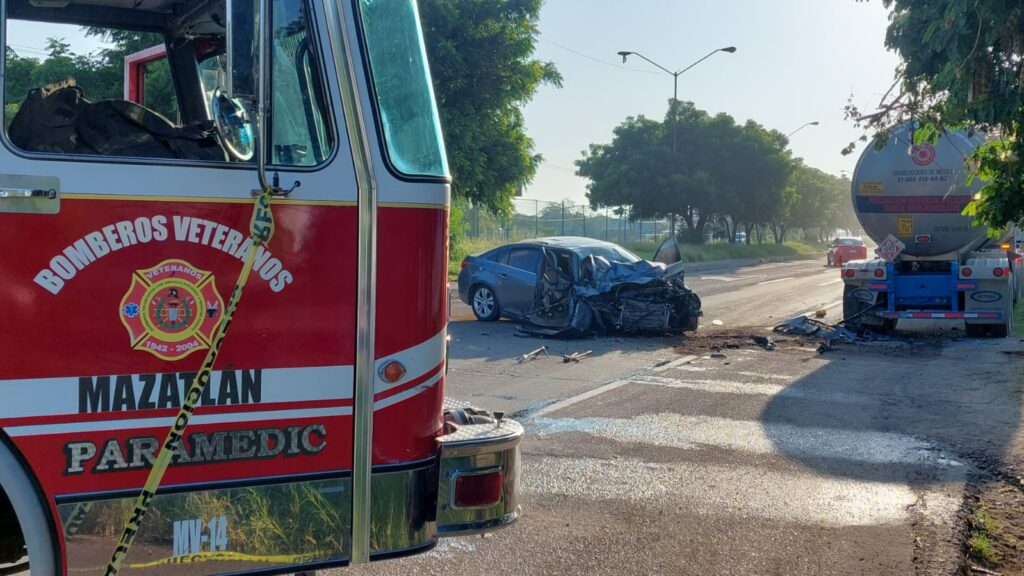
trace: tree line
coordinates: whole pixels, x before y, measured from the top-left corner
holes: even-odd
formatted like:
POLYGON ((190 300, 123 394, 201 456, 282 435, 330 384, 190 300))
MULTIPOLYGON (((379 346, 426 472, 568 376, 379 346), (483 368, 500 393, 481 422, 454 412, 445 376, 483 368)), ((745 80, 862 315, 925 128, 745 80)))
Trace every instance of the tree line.
POLYGON ((783 243, 790 229, 802 229, 806 238, 824 239, 832 230, 857 227, 850 197, 850 182, 805 165, 799 158, 793 158, 786 137, 751 120, 739 125, 729 114, 710 115, 690 102, 673 100, 662 122, 641 116, 630 117, 614 129, 610 144, 593 144, 576 163, 578 175, 589 179, 587 196, 592 208, 627 206, 631 218, 668 218, 674 234, 677 219, 684 225, 678 236, 699 244, 709 238, 709 227, 715 224, 724 229, 731 243, 742 230, 748 243, 770 231, 773 241, 783 243))
MULTIPOLYGON (((1018 159, 1024 156, 1024 32, 1024 12, 1013 2, 951 0, 945 3, 923 3, 916 0, 880 0, 892 13, 885 43, 902 57, 896 81, 875 110, 864 112, 849 104, 846 115, 867 130, 863 139, 884 139, 886 129, 912 118, 922 124, 917 139, 934 139, 941 130, 965 127, 986 132, 991 139, 972 156, 969 169, 989 182, 970 209, 981 223, 997 227, 1024 219, 1024 174, 1018 159)), ((526 133, 521 109, 543 84, 561 86, 562 78, 553 64, 534 59, 541 0, 419 0, 420 11, 453 177, 453 230, 459 226, 458 207, 470 203, 507 217, 511 211, 511 197, 534 177, 540 158, 526 133)), ((725 219, 733 227, 807 227, 808 214, 828 225, 848 226, 854 223, 844 203, 814 201, 806 206, 799 182, 825 181, 782 152, 779 135, 754 124, 737 125, 730 117, 711 116, 676 102, 673 113, 679 121, 668 123, 675 146, 667 145, 666 123, 634 117, 615 130, 615 139, 638 141, 633 155, 617 175, 601 158, 614 150, 592 146, 579 167, 580 174, 591 178, 591 203, 596 206, 611 205, 616 195, 640 214, 670 214, 685 223, 684 231, 701 229, 714 219, 725 219), (723 142, 710 139, 702 150, 684 151, 684 122, 689 117, 692 130, 746 136, 747 153, 766 163, 754 171, 770 176, 752 188, 742 182, 743 171, 731 175, 706 157, 723 142), (782 185, 778 166, 789 163, 789 173, 782 185), (609 182, 616 178, 628 186, 618 191, 609 182), (646 189, 644 200, 635 190, 646 189), (685 155, 688 164, 675 161, 685 155)), ((9 121, 29 89, 74 75, 92 100, 120 97, 124 55, 155 44, 160 38, 144 34, 96 31, 114 46, 90 55, 74 54, 63 40, 49 39, 46 58, 25 57, 6 47, 5 118, 9 121)), ((147 105, 173 118, 174 104, 169 70, 147 69, 147 105)))

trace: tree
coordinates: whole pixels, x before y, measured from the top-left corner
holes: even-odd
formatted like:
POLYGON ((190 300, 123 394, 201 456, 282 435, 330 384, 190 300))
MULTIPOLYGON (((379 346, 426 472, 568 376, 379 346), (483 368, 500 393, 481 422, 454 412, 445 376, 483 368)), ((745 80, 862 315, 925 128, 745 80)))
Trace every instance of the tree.
POLYGON ((1024 219, 1024 170, 1019 159, 1024 158, 1024 12, 1018 2, 1002 0, 948 0, 944 2, 923 2, 916 0, 883 0, 883 5, 892 11, 885 44, 902 58, 895 83, 882 100, 877 111, 862 114, 853 104, 847 106, 847 115, 868 130, 878 130, 877 141, 883 141, 887 129, 910 119, 918 120, 922 127, 915 136, 915 140, 934 140, 941 130, 965 128, 983 131, 993 138, 974 151, 969 167, 972 173, 987 180, 979 200, 967 208, 979 223, 998 228, 1024 219))
POLYGON ((791 194, 788 187, 792 164, 786 138, 778 131, 770 131, 753 121, 748 121, 744 126, 731 126, 732 137, 727 142, 727 147, 719 151, 716 160, 716 182, 729 193, 729 202, 721 207, 721 213, 729 217, 735 223, 744 223, 747 243, 751 243, 754 227, 774 224, 779 233, 775 235, 777 243, 782 243, 782 221, 791 202, 791 194))
POLYGON ((577 161, 579 175, 589 178, 588 197, 592 207, 607 206, 629 206, 632 219, 654 217, 664 208, 664 199, 660 195, 667 187, 667 175, 662 168, 667 160, 669 151, 663 144, 665 130, 662 123, 639 116, 628 118, 613 130, 613 140, 611 144, 592 144, 583 159, 577 161))
POLYGON ((792 182, 795 197, 787 220, 789 225, 801 229, 806 239, 824 241, 831 232, 839 228, 854 229, 857 225, 850 194, 850 181, 845 178, 838 178, 806 165, 798 159, 794 167, 792 182))
POLYGON ((629 205, 631 218, 670 217, 681 216, 686 225, 685 236, 692 242, 703 242, 707 225, 715 215, 727 216, 725 222, 744 222, 749 235, 754 226, 780 220, 785 212, 790 164, 785 138, 777 132, 767 130, 755 122, 739 125, 727 114, 709 115, 688 102, 673 101, 664 123, 640 117, 629 118, 614 130, 611 144, 593 144, 577 162, 578 174, 589 179, 588 198, 592 207, 629 205))
POLYGON ((534 177, 541 156, 534 154, 534 144, 526 135, 521 107, 530 100, 541 84, 561 85, 562 79, 554 65, 533 59, 541 0, 420 0, 420 13, 453 180, 453 195, 499 213, 509 213, 515 191, 534 177))
POLYGON ((703 236, 703 228, 713 213, 713 193, 711 176, 706 171, 706 153, 700 143, 709 120, 707 113, 698 110, 691 104, 675 101, 672 105, 665 122, 658 122, 641 116, 628 118, 614 130, 611 144, 593 144, 576 163, 579 175, 589 179, 588 198, 592 208, 628 206, 631 220, 681 215, 693 240, 698 242, 703 236))
MULTIPOLYGON (((124 61, 127 55, 165 43, 163 36, 156 33, 100 28, 86 28, 86 35, 97 37, 109 43, 110 47, 100 50, 94 57, 96 64, 92 73, 93 91, 87 93, 87 97, 94 99, 121 98, 123 93, 124 61)), ((175 122, 178 116, 177 101, 169 64, 165 58, 145 64, 145 88, 143 105, 160 113, 175 122)))

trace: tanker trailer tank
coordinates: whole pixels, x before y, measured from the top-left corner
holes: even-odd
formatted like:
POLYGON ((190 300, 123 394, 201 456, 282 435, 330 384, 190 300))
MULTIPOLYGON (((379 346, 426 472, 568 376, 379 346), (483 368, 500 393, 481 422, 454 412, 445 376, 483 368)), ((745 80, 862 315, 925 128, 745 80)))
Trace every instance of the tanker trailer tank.
POLYGON ((934 143, 913 144, 913 129, 909 123, 892 128, 884 145, 867 147, 857 164, 852 181, 852 200, 857 217, 868 236, 878 244, 878 259, 847 262, 841 272, 844 283, 843 315, 848 326, 884 332, 892 331, 900 319, 956 320, 965 322, 968 335, 1005 335, 1009 333, 1015 289, 1011 265, 1015 265, 987 228, 976 226, 962 211, 984 185, 980 178, 969 184, 964 161, 984 139, 964 132, 945 133, 934 143))

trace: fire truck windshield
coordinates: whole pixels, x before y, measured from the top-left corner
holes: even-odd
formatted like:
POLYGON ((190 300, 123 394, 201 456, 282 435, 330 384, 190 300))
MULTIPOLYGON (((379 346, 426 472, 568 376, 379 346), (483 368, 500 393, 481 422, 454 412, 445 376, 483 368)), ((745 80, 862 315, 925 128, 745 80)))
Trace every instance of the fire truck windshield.
POLYGON ((377 107, 377 114, 390 163, 395 170, 406 175, 444 177, 448 176, 448 168, 416 6, 414 0, 359 0, 359 9, 363 33, 364 49, 368 56, 377 107))

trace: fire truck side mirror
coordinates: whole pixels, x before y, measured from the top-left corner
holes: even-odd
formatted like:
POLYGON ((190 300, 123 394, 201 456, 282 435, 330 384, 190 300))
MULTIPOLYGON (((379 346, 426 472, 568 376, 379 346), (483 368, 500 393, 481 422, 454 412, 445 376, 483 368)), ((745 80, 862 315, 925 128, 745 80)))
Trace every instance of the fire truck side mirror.
POLYGON ((259 0, 226 0, 226 21, 227 83, 226 90, 228 98, 251 102, 256 102, 259 91, 260 32, 259 13, 259 0))

